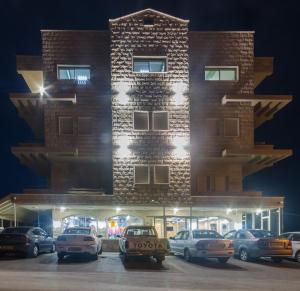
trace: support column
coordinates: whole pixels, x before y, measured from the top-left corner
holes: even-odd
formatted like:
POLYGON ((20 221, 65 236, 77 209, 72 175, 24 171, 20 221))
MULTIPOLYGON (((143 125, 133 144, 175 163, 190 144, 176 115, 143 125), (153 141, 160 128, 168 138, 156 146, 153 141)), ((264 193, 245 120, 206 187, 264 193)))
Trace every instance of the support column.
POLYGON ((16 204, 14 201, 13 205, 14 213, 14 227, 18 226, 17 225, 17 215, 16 204))
POLYGON ((190 228, 188 229, 192 230, 192 205, 190 208, 190 228))
POLYGON ((167 237, 166 224, 165 208, 166 207, 163 207, 163 234, 165 239, 167 237))

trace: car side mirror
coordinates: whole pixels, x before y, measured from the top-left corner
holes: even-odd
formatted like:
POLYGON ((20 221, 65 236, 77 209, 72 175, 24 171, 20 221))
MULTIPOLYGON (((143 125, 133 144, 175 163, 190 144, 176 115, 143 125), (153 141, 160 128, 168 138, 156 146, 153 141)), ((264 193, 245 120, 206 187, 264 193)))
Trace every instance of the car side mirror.
POLYGON ((103 238, 103 235, 97 235, 97 238, 103 238))

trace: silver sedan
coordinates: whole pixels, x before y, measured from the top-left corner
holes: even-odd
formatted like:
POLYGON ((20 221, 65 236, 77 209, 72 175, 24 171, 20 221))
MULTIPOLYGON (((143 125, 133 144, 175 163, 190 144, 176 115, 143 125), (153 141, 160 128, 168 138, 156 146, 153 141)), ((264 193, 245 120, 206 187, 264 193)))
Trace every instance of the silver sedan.
POLYGON ((216 231, 208 230, 188 230, 184 231, 180 231, 176 236, 169 239, 171 251, 175 254, 183 255, 187 261, 191 261, 194 257, 203 258, 216 258, 222 263, 226 263, 231 256, 233 256, 233 244, 231 240, 225 239, 218 233, 216 231))

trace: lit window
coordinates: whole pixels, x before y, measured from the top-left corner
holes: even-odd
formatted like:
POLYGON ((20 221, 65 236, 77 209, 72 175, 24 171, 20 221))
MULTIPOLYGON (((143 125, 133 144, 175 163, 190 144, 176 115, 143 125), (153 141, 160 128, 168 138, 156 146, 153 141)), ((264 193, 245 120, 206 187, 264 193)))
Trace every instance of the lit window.
POLYGON ((238 80, 238 72, 237 74, 238 68, 236 67, 205 67, 205 80, 210 81, 234 81, 238 80))
POLYGON ((220 123, 219 119, 215 118, 209 118, 205 120, 205 132, 206 136, 219 136, 220 134, 220 123))
POLYGON ((169 184, 169 166, 161 165, 157 165, 155 166, 154 167, 154 183, 157 184, 169 184))
POLYGON ((88 66, 74 66, 62 65, 58 65, 57 69, 58 71, 58 79, 63 80, 77 80, 78 84, 86 84, 89 79, 90 81, 90 67, 88 66))
POLYGON ((59 119, 59 134, 62 135, 72 135, 73 133, 73 119, 72 117, 64 116, 60 116, 59 119))
POLYGON ((237 118, 225 118, 224 121, 224 136, 233 137, 235 137, 239 136, 239 119, 237 118))
POLYGON ((150 182, 149 170, 149 166, 144 166, 140 165, 142 166, 135 166, 134 171, 135 184, 149 184, 150 182))
POLYGON ((133 58, 133 71, 139 73, 166 72, 166 58, 133 58))
POLYGON ((153 112, 153 130, 168 130, 168 112, 160 111, 162 112, 153 112))
POLYGON ((149 130, 149 113, 146 111, 136 111, 138 112, 134 112, 134 129, 137 130, 149 130))
POLYGON ((79 117, 78 120, 78 134, 81 135, 91 135, 92 133, 92 119, 89 117, 79 117))

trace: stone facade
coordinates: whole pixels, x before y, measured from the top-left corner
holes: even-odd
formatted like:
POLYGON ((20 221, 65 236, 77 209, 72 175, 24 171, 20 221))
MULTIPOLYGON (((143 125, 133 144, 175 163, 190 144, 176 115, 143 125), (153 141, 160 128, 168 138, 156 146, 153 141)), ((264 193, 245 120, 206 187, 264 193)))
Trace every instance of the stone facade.
POLYGON ((121 203, 148 203, 152 201, 163 203, 167 202, 187 202, 190 198, 190 158, 189 149, 185 150, 184 155, 179 157, 175 155, 176 147, 174 143, 178 137, 186 141, 186 146, 189 146, 190 132, 189 99, 187 95, 189 82, 188 45, 188 22, 176 19, 151 11, 147 11, 136 15, 110 21, 111 41, 111 69, 112 101, 113 143, 114 147, 113 158, 113 185, 115 200, 121 203), (169 131, 151 131, 136 131, 133 127, 133 111, 163 111, 169 112, 169 131), (133 73, 133 56, 158 56, 167 58, 167 73, 133 73), (144 185, 134 185, 134 165, 150 165, 150 184, 144 185), (158 185, 153 183, 153 165, 169 165, 169 185, 158 185), (125 137, 127 139, 129 150, 125 157, 119 152, 125 137), (155 24, 151 26, 144 25, 144 18, 152 18, 155 24), (176 94, 181 94, 182 101, 180 105, 176 104, 176 94), (121 98, 127 98, 126 103, 122 102, 121 98))

